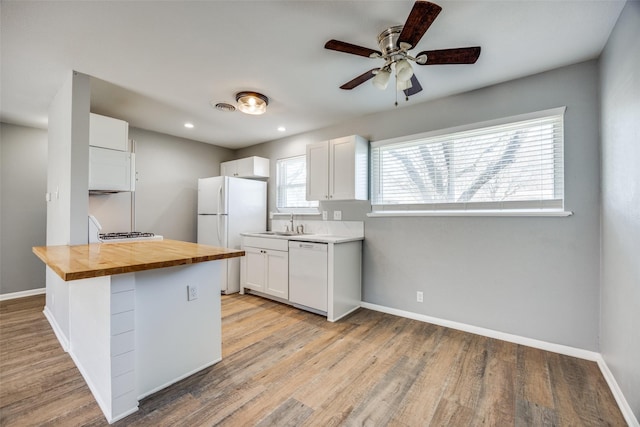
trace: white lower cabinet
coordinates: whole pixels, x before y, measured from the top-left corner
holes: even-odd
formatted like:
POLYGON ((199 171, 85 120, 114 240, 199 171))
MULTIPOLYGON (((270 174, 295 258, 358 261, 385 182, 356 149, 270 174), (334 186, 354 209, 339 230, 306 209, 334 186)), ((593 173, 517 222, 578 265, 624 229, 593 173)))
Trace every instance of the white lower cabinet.
POLYGON ((266 250, 265 253, 266 277, 265 286, 265 293, 270 295, 277 296, 281 298, 288 299, 289 295, 288 270, 288 252, 282 251, 266 250))
POLYGON ((287 241, 276 241, 272 239, 266 239, 252 238, 249 243, 255 246, 248 246, 246 241, 243 247, 245 255, 241 261, 241 285, 243 291, 246 288, 269 295, 281 298, 286 300, 289 296, 288 251, 287 241), (262 239, 267 241, 261 243, 262 239))

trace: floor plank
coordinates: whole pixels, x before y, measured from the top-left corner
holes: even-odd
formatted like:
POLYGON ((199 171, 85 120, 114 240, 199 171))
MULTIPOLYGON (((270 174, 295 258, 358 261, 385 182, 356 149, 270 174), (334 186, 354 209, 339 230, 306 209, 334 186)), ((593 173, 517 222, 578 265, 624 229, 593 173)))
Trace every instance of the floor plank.
MULTIPOLYGON (((223 354, 222 361, 142 400, 138 411, 113 426, 387 426, 535 426, 542 425, 565 426, 625 426, 624 420, 606 383, 595 363, 373 311, 361 309, 336 323, 327 322, 325 318, 251 295, 222 296, 223 354)), ((44 295, 0 302, 0 426, 107 426, 106 421, 69 355, 62 350, 43 314, 44 295)))

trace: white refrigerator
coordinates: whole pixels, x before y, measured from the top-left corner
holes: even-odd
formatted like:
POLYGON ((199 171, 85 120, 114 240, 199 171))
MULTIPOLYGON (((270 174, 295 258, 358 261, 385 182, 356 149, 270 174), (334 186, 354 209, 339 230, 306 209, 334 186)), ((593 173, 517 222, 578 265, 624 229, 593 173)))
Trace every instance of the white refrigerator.
MULTIPOLYGON (((265 231, 267 226, 267 191, 266 182, 254 180, 222 176, 218 177, 203 178, 198 180, 198 210, 197 239, 199 244, 236 249, 241 249, 241 232, 256 232, 265 231)), ((223 263, 222 269, 221 290, 224 294, 239 292, 240 286, 240 258, 234 258, 218 261, 223 263)))

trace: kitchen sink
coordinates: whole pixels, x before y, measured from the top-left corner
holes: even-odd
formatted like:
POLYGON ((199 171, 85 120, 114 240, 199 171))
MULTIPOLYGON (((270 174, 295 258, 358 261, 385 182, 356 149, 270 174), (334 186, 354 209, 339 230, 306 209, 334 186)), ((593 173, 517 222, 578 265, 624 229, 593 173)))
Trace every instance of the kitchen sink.
POLYGON ((310 233, 299 233, 287 231, 265 231, 267 232, 262 232, 256 233, 254 234, 264 235, 268 235, 287 236, 296 236, 307 235, 310 233))

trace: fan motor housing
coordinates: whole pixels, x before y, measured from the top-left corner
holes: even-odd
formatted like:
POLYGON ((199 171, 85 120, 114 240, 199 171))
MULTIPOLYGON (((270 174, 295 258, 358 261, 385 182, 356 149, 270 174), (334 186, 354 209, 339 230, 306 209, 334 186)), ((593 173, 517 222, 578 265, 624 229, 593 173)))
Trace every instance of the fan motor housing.
POLYGON ((378 42, 379 48, 384 58, 390 57, 397 53, 401 51, 400 47, 398 45, 398 40, 404 26, 400 25, 388 28, 379 34, 378 38, 378 42))

